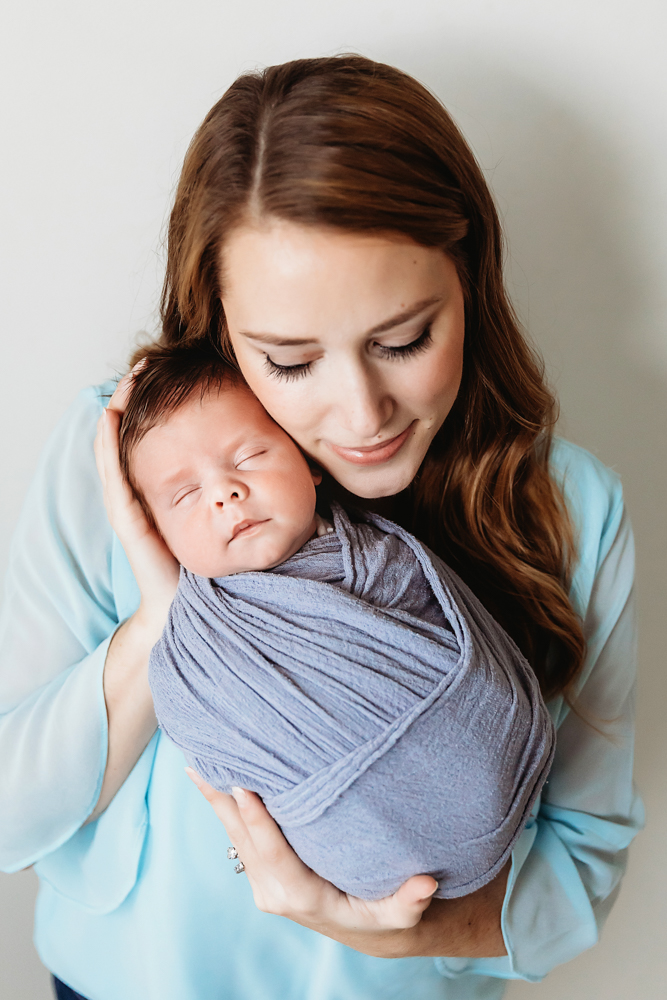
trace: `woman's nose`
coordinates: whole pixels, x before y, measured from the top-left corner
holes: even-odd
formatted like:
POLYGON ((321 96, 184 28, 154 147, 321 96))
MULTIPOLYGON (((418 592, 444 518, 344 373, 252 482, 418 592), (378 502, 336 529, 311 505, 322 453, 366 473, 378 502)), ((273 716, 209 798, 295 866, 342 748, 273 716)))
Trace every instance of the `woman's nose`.
POLYGON ((248 488, 241 480, 226 480, 220 483, 215 490, 214 495, 214 503, 220 510, 225 507, 245 500, 249 494, 248 488))
POLYGON ((360 446, 376 437, 391 418, 394 410, 394 402, 374 370, 361 364, 351 366, 339 376, 335 401, 339 414, 338 422, 353 440, 344 443, 360 446))

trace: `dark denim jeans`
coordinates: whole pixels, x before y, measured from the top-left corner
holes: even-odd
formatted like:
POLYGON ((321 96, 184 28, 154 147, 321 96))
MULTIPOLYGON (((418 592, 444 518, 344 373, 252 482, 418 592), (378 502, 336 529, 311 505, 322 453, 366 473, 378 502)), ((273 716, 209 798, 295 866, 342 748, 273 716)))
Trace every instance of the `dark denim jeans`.
POLYGON ((87 999, 63 983, 54 976, 53 979, 53 984, 57 1000, 85 1000, 87 999))

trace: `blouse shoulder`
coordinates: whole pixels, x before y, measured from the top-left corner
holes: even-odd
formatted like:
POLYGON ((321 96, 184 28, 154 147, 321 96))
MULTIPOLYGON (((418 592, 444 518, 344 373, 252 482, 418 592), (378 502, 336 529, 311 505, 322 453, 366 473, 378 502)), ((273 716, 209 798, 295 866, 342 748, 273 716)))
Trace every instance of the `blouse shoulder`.
POLYGON ((97 510, 106 519, 93 447, 99 418, 115 388, 116 380, 108 380, 97 385, 89 386, 80 391, 54 427, 42 451, 17 527, 15 541, 22 549, 25 541, 21 534, 25 521, 32 522, 35 517, 48 518, 52 528, 58 526, 58 531, 66 530, 68 525, 78 536, 97 510))
POLYGON ((88 386, 79 391, 55 427, 54 434, 70 431, 78 429, 82 431, 91 426, 96 427, 96 423, 103 410, 106 406, 117 385, 117 379, 108 379, 100 383, 88 386))
POLYGON ((56 480, 67 476, 74 468, 82 471, 90 466, 94 468, 94 457, 92 445, 96 435, 98 420, 117 384, 116 380, 110 379, 99 384, 86 387, 79 392, 62 415, 51 432, 44 446, 29 495, 42 484, 42 478, 56 480))
POLYGON ((552 476, 561 490, 573 524, 576 548, 572 596, 581 613, 585 613, 597 573, 613 546, 624 542, 621 536, 632 532, 624 513, 623 490, 620 477, 587 450, 561 438, 554 438, 550 458, 552 476))
POLYGON ((622 500, 622 487, 619 475, 604 464, 587 450, 561 438, 556 437, 553 441, 550 458, 552 474, 566 494, 566 500, 579 507, 583 501, 588 504, 593 503, 603 508, 614 509, 622 500))

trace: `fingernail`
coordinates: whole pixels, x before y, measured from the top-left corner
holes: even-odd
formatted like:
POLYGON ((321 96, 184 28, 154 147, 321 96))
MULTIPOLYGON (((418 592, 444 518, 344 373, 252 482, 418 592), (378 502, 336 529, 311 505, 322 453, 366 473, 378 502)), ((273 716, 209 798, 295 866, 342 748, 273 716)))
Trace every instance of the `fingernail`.
POLYGON ((185 772, 188 776, 199 789, 202 783, 200 778, 198 774, 190 767, 185 767, 185 772))
POLYGON ((245 789, 238 787, 232 787, 232 793, 235 799, 239 805, 246 803, 248 797, 245 789))

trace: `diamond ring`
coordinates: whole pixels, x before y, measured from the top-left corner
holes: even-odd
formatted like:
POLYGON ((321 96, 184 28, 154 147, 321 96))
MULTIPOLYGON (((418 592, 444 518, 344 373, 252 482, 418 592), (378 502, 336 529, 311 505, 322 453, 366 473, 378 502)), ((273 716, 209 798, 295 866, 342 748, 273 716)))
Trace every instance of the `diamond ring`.
POLYGON ((245 869, 245 864, 241 861, 240 860, 238 864, 234 866, 234 870, 236 874, 244 873, 245 869))
POLYGON ((232 860, 238 858, 238 851, 235 847, 231 846, 227 848, 227 859, 232 860))

